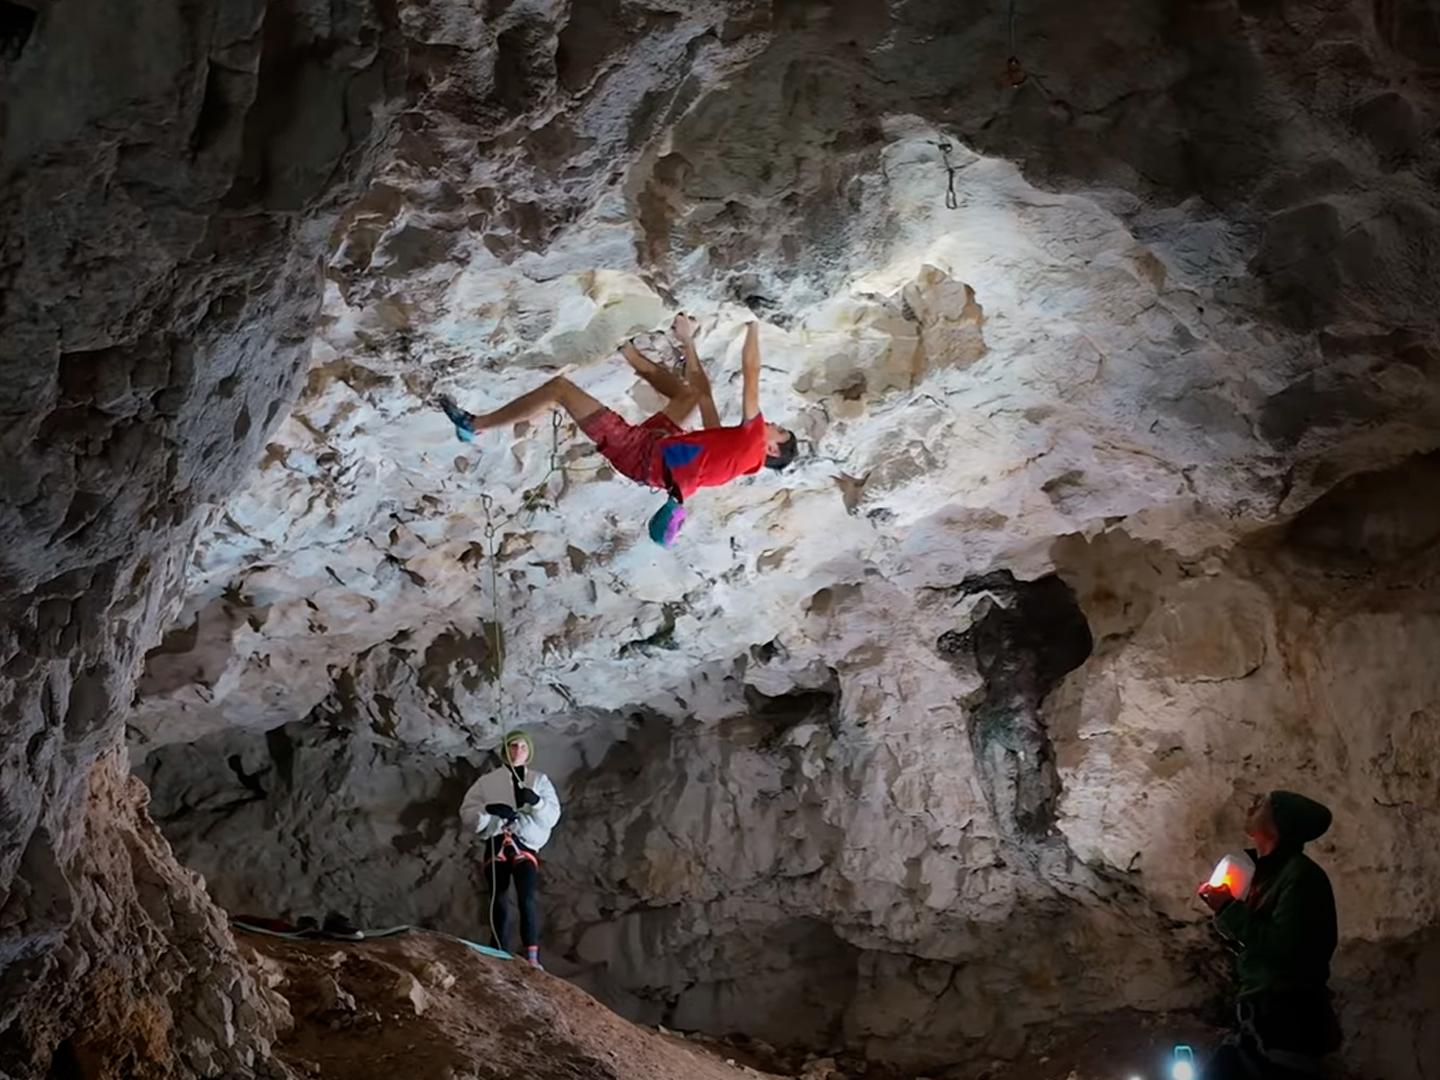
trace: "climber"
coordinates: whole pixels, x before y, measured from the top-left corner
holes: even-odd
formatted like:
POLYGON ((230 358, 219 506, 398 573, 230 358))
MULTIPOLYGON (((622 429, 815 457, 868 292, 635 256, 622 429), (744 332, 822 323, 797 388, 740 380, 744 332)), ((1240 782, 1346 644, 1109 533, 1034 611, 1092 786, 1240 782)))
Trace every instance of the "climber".
POLYGON ((1238 950, 1238 1027, 1215 1054, 1203 1074, 1205 1080, 1294 1080, 1318 1073, 1322 1057, 1340 1047, 1341 1035, 1328 992, 1329 963, 1337 943, 1336 911, 1330 882, 1324 870, 1302 852, 1304 844, 1322 835, 1332 822, 1330 809, 1302 795, 1278 790, 1254 799, 1244 828, 1256 847, 1249 853, 1256 863, 1254 879, 1244 901, 1234 899, 1227 885, 1202 885, 1199 895, 1213 912, 1216 929, 1238 950))
POLYGON ((756 473, 762 465, 777 470, 785 468, 796 456, 796 436, 789 430, 763 420, 759 402, 760 355, 757 323, 748 323, 742 355, 743 393, 743 422, 734 426, 722 426, 707 377, 694 344, 694 322, 682 312, 671 326, 685 353, 684 379, 650 361, 628 340, 621 353, 637 374, 669 400, 664 409, 635 426, 560 375, 492 412, 477 415, 461 410, 452 398, 443 395, 438 401, 462 441, 471 441, 481 432, 528 418, 546 407, 564 408, 617 471, 636 482, 670 493, 666 509, 679 506, 699 488, 723 485, 738 476, 756 473), (703 429, 689 432, 682 426, 698 406, 703 429))
POLYGON ((513 731, 506 735, 499 751, 490 755, 493 768, 507 768, 513 786, 514 806, 499 802, 485 802, 484 778, 474 784, 462 800, 460 815, 463 827, 484 840, 486 877, 491 886, 490 921, 495 947, 505 951, 509 917, 508 890, 513 880, 520 910, 520 934, 529 964, 539 968, 539 920, 538 915, 539 853, 562 814, 557 793, 548 777, 530 766, 534 756, 533 742, 525 732, 513 731))

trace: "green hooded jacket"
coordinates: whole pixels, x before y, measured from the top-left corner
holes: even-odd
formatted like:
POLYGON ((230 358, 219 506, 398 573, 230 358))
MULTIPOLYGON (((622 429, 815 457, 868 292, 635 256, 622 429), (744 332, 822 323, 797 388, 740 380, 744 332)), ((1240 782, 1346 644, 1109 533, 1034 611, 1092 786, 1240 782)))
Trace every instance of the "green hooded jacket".
POLYGON ((1239 946, 1238 970, 1240 998, 1294 991, 1325 991, 1328 980, 1329 964, 1337 943, 1337 918, 1332 888, 1326 872, 1302 852, 1304 844, 1325 833, 1332 817, 1326 806, 1295 793, 1280 791, 1271 793, 1271 809, 1281 841, 1272 854, 1256 859, 1256 873, 1247 900, 1230 902, 1214 918, 1220 931, 1239 946))

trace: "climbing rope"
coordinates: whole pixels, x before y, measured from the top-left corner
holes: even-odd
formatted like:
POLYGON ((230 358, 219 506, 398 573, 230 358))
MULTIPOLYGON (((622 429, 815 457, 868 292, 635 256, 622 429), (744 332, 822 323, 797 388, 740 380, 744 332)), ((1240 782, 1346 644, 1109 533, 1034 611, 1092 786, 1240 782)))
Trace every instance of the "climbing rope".
MULTIPOLYGON (((505 693, 503 683, 505 660, 505 643, 501 617, 496 533, 527 511, 532 518, 542 500, 527 498, 519 511, 496 522, 495 499, 488 492, 481 495, 487 558, 489 567, 492 616, 487 634, 492 660, 491 679, 494 722, 500 730, 502 740, 497 757, 508 774, 515 790, 524 786, 516 767, 511 762, 507 744, 503 741, 507 733, 505 693)), ((495 947, 504 953, 506 944, 500 939, 495 921, 496 907, 505 901, 498 893, 498 855, 502 846, 496 839, 505 829, 486 839, 486 854, 489 859, 490 896, 487 902, 487 920, 495 947)), ((531 491, 543 488, 554 475, 568 476, 569 469, 562 463, 560 455, 560 437, 563 419, 560 409, 554 409, 551 415, 551 441, 547 471, 531 491)))
MULTIPOLYGON (((489 493, 483 493, 481 499, 485 520, 484 532, 489 566, 492 607, 492 618, 488 628, 487 637, 493 663, 491 684, 494 721, 504 736, 506 727, 504 720, 507 711, 503 681, 505 658, 505 643, 501 615, 496 537, 498 529, 494 513, 494 499, 489 493)), ((502 742, 500 760, 516 784, 521 785, 521 778, 512 765, 502 742)))
MULTIPOLYGON (((481 499, 484 516, 484 535, 486 543, 486 556, 489 564, 492 618, 487 636, 493 660, 493 678, 495 719, 498 725, 504 717, 504 705, 502 679, 504 670, 505 648, 500 610, 497 535, 504 527, 518 520, 522 513, 528 513, 532 519, 539 506, 539 500, 527 498, 519 511, 497 520, 494 497, 488 493, 482 493, 481 499)), ((547 470, 531 491, 541 488, 557 473, 565 477, 569 470, 560 460, 560 434, 563 421, 561 412, 557 409, 551 413, 551 443, 547 470)))
POLYGON ((497 532, 493 514, 494 500, 490 493, 483 493, 481 499, 485 519, 484 534, 486 542, 491 585, 492 617, 488 633, 492 662, 492 676, 491 683, 494 694, 495 719, 498 725, 503 715, 503 690, 502 679, 504 667, 504 643, 502 639, 498 576, 498 561, 495 537, 497 532))
MULTIPOLYGON (((491 679, 494 721, 501 730, 502 741, 498 757, 516 786, 521 782, 509 759, 508 748, 503 741, 505 734, 504 714, 505 710, 503 680, 504 666, 504 644, 502 634, 499 591, 498 554, 495 540, 497 529, 494 512, 494 498, 488 493, 482 493, 481 500, 485 520, 484 531, 489 566, 492 604, 492 616, 488 633, 492 662, 491 679)), ((490 863, 490 895, 487 901, 487 919, 495 948, 505 951, 505 943, 500 939, 495 922, 495 913, 498 905, 505 902, 498 894, 498 862, 499 846, 492 835, 486 839, 486 854, 490 863)))
POLYGON ((1016 0, 1009 0, 1008 28, 1009 46, 1009 57, 1006 63, 1006 79, 1012 88, 1018 87, 1026 81, 1027 75, 1018 58, 1015 30, 1016 20, 1016 0))
MULTIPOLYGON (((1009 0, 1007 17, 1009 52, 1009 56, 1006 62, 1004 81, 1012 88, 1017 88, 1027 81, 1028 75, 1018 57, 1016 45, 1016 0, 1009 0)), ((947 188, 944 200, 946 208, 953 210, 959 207, 955 178, 960 169, 951 162, 950 155, 954 148, 949 141, 931 142, 940 150, 943 165, 947 173, 947 188)))
POLYGON ((547 470, 536 485, 529 490, 517 511, 502 517, 497 514, 495 498, 487 492, 481 495, 486 553, 489 570, 492 615, 486 636, 490 652, 493 720, 504 731, 504 719, 507 713, 503 681, 506 649, 500 603, 497 536, 505 527, 517 521, 525 514, 531 520, 545 500, 533 496, 555 475, 568 476, 570 471, 585 471, 578 467, 565 465, 561 460, 560 440, 563 417, 557 408, 551 415, 551 437, 547 470))

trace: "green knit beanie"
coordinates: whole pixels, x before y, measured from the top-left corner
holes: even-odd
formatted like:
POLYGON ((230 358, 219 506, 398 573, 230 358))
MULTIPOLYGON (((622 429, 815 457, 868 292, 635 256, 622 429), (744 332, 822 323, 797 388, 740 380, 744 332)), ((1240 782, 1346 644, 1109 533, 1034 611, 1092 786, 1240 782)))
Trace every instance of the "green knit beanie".
POLYGON ((507 733, 502 742, 502 756, 506 765, 512 764, 510 746, 515 743, 521 743, 525 745, 529 752, 527 759, 527 764, 533 764, 535 755, 534 745, 530 737, 523 731, 516 730, 507 733))

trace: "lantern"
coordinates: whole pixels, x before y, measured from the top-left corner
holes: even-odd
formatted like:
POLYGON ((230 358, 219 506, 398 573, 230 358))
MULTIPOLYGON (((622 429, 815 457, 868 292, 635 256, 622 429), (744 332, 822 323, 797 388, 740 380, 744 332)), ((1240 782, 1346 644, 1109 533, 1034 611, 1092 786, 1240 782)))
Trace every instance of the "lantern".
POLYGON ((1209 887, 1218 888, 1223 885, 1228 887, 1230 894, 1237 900, 1244 900, 1248 894, 1255 871, 1255 864, 1247 854, 1226 854, 1217 864, 1208 882, 1209 887))

